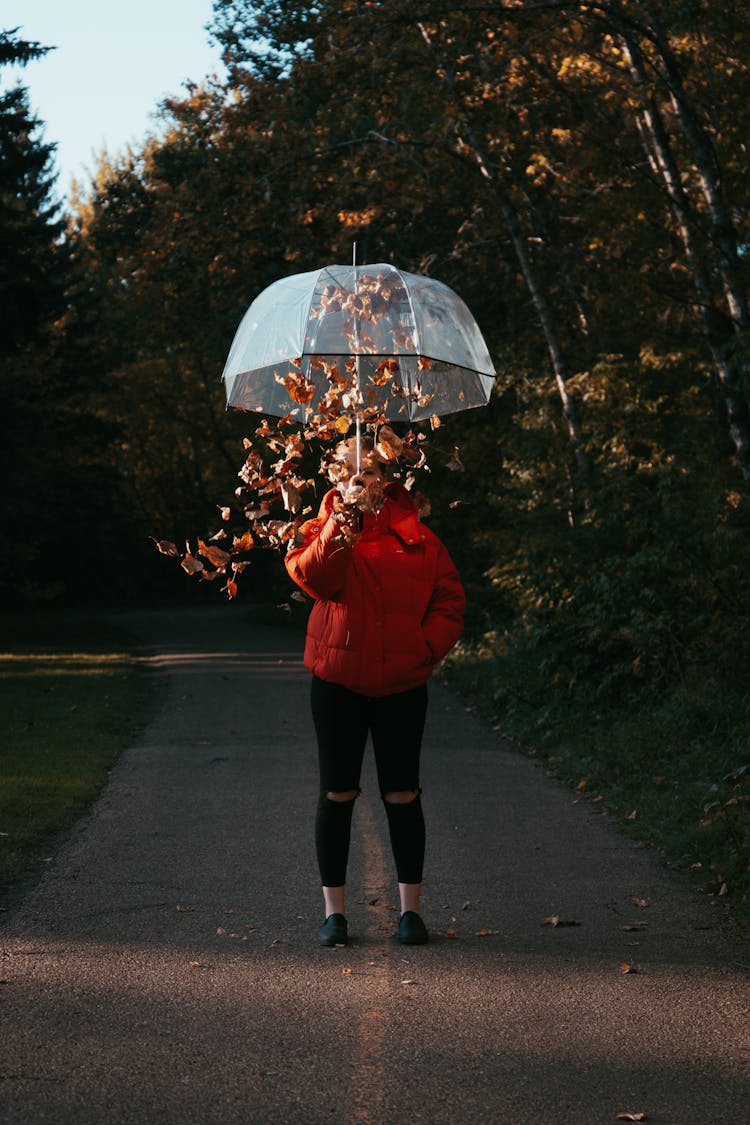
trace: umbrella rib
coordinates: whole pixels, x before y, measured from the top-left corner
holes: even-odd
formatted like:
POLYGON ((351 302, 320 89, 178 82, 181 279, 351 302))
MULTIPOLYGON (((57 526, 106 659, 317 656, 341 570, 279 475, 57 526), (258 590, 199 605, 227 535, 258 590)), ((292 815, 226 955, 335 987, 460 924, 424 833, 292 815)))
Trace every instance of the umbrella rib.
POLYGON ((414 327, 414 354, 420 355, 421 353, 417 321, 409 287, 404 278, 401 270, 393 265, 393 271, 399 276, 408 300, 412 318, 412 322, 414 327))

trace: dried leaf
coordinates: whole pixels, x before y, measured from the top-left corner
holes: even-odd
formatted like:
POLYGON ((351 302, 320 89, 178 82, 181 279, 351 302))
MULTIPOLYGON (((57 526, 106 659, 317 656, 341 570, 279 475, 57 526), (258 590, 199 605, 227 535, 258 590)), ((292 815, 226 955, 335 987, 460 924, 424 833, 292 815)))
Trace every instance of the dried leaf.
POLYGON ((188 551, 183 558, 181 562, 182 568, 190 575, 202 572, 204 568, 203 564, 194 556, 188 551))
POLYGON ((180 552, 174 543, 166 540, 157 540, 152 536, 150 536, 156 547, 159 552, 170 557, 180 558, 180 552))
POLYGON ((452 471, 459 472, 464 472, 465 468, 459 456, 459 447, 454 445, 451 457, 445 467, 452 471))
POLYGON ((380 428, 374 450, 377 457, 386 463, 398 460, 404 447, 404 441, 394 432, 390 426, 385 425, 380 428))
POLYGON ((562 919, 559 915, 554 915, 544 919, 543 924, 557 928, 558 927, 566 927, 577 926, 580 924, 575 921, 562 919))
POLYGON ((430 418, 430 426, 433 431, 440 427, 442 424, 440 417, 436 414, 433 414, 430 418))
POLYGON ((231 557, 229 553, 217 547, 209 545, 199 538, 198 543, 199 554, 210 561, 215 567, 223 567, 229 562, 231 557))
POLYGON ((342 970, 342 974, 347 975, 351 975, 353 971, 351 967, 343 967, 342 970))
POLYGON ((645 908, 649 907, 651 904, 649 900, 644 898, 638 897, 633 897, 631 900, 632 904, 638 907, 645 908))
POLYGON ((248 551, 253 547, 255 541, 251 531, 247 531, 240 537, 234 537, 232 546, 233 548, 233 553, 248 551))
POLYGON ((226 522, 230 519, 231 515, 231 511, 230 507, 217 505, 218 508, 221 515, 221 519, 226 522))
POLYGON ((620 972, 624 974, 634 974, 638 972, 637 966, 632 962, 625 962, 620 964, 620 972))
POLYGON ((486 936, 492 936, 503 935, 504 931, 500 930, 485 929, 481 929, 475 932, 475 936, 485 937, 486 936))
POLYGON ((281 488, 281 493, 285 509, 293 514, 298 513, 302 506, 302 496, 298 488, 290 483, 282 483, 281 488))
POLYGON ((635 1122, 647 1121, 647 1114, 642 1112, 635 1113, 624 1111, 616 1114, 616 1120, 635 1122))

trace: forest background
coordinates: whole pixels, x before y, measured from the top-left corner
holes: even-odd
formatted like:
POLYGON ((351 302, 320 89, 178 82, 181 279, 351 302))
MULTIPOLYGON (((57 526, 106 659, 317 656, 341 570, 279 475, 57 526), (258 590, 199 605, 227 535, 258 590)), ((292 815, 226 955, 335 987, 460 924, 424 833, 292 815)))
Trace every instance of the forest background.
MULTIPOLYGON (((479 2, 216 0, 211 33, 222 46, 228 78, 190 87, 161 107, 162 135, 98 167, 94 180, 62 208, 55 204, 50 149, 22 84, 2 95, 0 131, 0 353, 3 400, 0 513, 5 547, 0 596, 9 607, 217 602, 219 584, 192 580, 155 551, 150 537, 195 543, 226 526, 243 534, 236 478, 260 419, 226 412, 219 376, 236 326, 252 297, 278 277, 357 256, 437 277, 461 294, 480 323, 499 375, 490 405, 425 428, 430 456, 417 485, 432 501, 431 524, 450 547, 469 592, 468 631, 444 669, 449 680, 505 734, 678 863, 694 868, 716 902, 748 903, 750 851, 750 697, 747 692, 750 537, 750 314, 747 294, 750 13, 745 2, 639 0, 479 2)), ((239 598, 286 619, 305 615, 290 596, 278 552, 255 550, 239 582, 239 598)), ((45 52, 9 28, 0 34, 0 65, 23 62, 45 52)))

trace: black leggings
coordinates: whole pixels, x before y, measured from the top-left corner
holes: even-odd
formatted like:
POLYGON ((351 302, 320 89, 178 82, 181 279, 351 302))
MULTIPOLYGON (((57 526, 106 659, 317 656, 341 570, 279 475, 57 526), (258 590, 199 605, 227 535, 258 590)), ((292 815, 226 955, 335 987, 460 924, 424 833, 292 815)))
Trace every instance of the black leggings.
POLYGON ((332 801, 326 794, 358 791, 367 736, 371 734, 381 797, 390 792, 418 791, 417 798, 405 804, 385 802, 391 842, 399 883, 421 883, 425 846, 425 826, 420 796, 419 763, 427 703, 427 686, 376 698, 367 697, 313 676, 311 692, 312 713, 318 741, 320 789, 316 821, 316 846, 322 884, 331 887, 345 885, 354 800, 332 801))

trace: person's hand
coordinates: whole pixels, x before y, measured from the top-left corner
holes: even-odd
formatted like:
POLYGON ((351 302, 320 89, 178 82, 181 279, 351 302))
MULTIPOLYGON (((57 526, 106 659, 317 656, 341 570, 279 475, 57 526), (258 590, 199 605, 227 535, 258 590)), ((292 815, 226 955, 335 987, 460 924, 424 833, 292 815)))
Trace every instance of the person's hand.
POLYGON ((345 505, 356 507, 361 501, 365 492, 365 484, 361 477, 355 476, 346 481, 339 482, 337 487, 340 494, 345 505))

